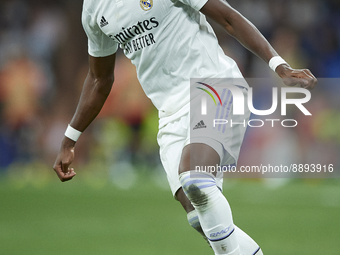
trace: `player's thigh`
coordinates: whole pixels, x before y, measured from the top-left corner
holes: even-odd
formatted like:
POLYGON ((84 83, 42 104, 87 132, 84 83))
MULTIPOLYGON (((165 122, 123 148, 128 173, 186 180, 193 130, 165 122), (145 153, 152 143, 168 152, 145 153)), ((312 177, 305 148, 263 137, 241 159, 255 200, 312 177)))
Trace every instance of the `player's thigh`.
POLYGON ((222 104, 215 105, 213 100, 207 100, 206 114, 202 114, 201 109, 201 99, 199 96, 193 99, 190 106, 191 108, 189 128, 190 148, 188 155, 195 164, 201 161, 201 166, 206 166, 205 162, 208 162, 209 166, 216 166, 216 159, 214 155, 218 154, 220 159, 217 163, 219 165, 225 165, 236 164, 239 156, 241 146, 245 133, 250 113, 246 105, 248 93, 247 88, 241 88, 244 98, 244 114, 240 115, 234 115, 233 110, 233 103, 234 99, 231 91, 227 88, 223 88, 220 92, 222 104), (196 143, 201 143, 206 145, 209 147, 198 146, 193 147, 191 146, 196 143))
MULTIPOLYGON (((233 96, 229 89, 224 88, 220 92, 223 105, 216 106, 211 99, 207 104, 207 114, 201 114, 201 99, 199 96, 191 100, 190 107, 191 107, 190 116, 190 120, 188 132, 188 139, 182 153, 179 168, 179 173, 192 170, 202 170, 213 173, 220 166, 225 165, 236 164, 246 128, 245 124, 249 118, 249 111, 247 110, 244 115, 233 115, 233 96), (215 119, 224 119, 228 125, 215 125, 215 119)), ((247 99, 247 89, 243 87, 242 92, 247 99)), ((222 175, 219 172, 218 176, 222 175)))
MULTIPOLYGON (((193 143, 186 145, 183 149, 180 162, 179 169, 179 174, 183 172, 203 168, 208 170, 209 173, 210 166, 214 166, 219 165, 220 161, 220 157, 216 150, 204 143, 193 143)), ((212 173, 215 174, 215 172, 212 173)))
POLYGON ((157 139, 160 147, 160 156, 162 164, 166 173, 169 184, 174 197, 176 197, 176 193, 181 186, 178 176, 178 170, 181 158, 181 154, 187 138, 187 132, 188 127, 187 124, 188 120, 188 116, 183 116, 177 120, 173 121, 169 123, 164 127, 160 129, 158 135, 157 139))

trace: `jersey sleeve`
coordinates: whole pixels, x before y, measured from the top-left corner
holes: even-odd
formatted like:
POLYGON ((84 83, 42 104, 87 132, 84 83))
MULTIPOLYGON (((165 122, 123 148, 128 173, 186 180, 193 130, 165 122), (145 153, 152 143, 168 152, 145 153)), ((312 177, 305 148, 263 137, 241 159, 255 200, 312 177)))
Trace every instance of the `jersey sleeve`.
POLYGON ((94 57, 103 57, 108 56, 114 54, 117 50, 119 45, 115 42, 105 34, 103 32, 99 27, 95 19, 84 9, 83 8, 82 17, 82 24, 86 34, 88 38, 88 54, 94 57))
POLYGON ((198 11, 206 4, 208 0, 178 0, 181 2, 192 7, 194 9, 198 11))

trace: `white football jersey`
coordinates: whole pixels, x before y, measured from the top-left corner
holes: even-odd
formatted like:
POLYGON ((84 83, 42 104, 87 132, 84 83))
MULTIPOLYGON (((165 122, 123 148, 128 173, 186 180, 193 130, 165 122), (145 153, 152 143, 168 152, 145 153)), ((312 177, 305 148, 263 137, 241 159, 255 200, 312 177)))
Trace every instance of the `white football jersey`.
POLYGON ((203 15, 199 11, 208 0, 84 0, 82 19, 83 26, 88 38, 88 51, 91 56, 98 57, 108 56, 115 53, 119 47, 123 49, 124 53, 136 67, 138 78, 145 92, 159 111, 160 118, 173 115, 190 102, 190 78, 243 78, 234 60, 225 55, 219 45, 215 34, 203 15))

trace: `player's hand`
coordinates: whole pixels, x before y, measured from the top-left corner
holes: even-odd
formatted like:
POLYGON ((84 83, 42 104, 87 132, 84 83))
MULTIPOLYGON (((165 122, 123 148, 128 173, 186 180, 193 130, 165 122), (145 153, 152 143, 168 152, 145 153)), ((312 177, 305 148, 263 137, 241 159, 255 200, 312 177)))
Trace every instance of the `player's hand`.
POLYGON ((73 162, 74 158, 74 148, 75 142, 67 138, 65 138, 62 143, 61 148, 59 152, 56 160, 54 164, 53 168, 56 173, 61 181, 63 182, 71 180, 76 174, 73 168, 69 168, 70 164, 73 162))
POLYGON ((298 86, 306 89, 311 90, 316 86, 317 82, 317 80, 313 74, 307 69, 292 69, 289 65, 284 64, 280 65, 279 65, 276 69, 277 74, 282 78, 284 83, 288 86, 298 86))

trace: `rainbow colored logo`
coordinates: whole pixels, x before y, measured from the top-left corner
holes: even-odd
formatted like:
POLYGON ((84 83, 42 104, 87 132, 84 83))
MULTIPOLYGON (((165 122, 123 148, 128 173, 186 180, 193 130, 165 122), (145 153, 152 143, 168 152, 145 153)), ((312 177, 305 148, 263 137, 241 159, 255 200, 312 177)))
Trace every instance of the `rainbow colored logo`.
MULTIPOLYGON (((207 84, 201 82, 197 82, 197 83, 205 86, 211 90, 217 97, 222 107, 222 105, 223 105, 220 97, 216 90, 211 86, 207 84)), ((199 89, 204 91, 208 94, 210 95, 214 102, 217 107, 217 103, 213 95, 209 90, 199 87, 196 87, 199 89)))

